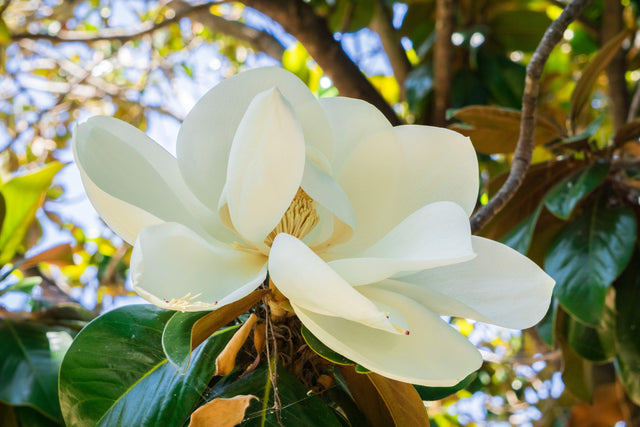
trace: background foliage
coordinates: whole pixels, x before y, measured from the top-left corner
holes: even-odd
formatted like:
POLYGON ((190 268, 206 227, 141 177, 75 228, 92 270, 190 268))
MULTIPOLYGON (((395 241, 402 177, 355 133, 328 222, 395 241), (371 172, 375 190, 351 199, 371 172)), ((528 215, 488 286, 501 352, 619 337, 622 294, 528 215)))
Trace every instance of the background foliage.
MULTIPOLYGON (((94 424, 110 425, 122 415, 137 425, 153 425, 156 416, 182 426, 195 408, 215 398, 247 393, 267 397, 271 369, 280 370, 282 412, 275 416, 273 397, 250 403, 247 425, 264 422, 275 425, 283 418, 307 425, 357 425, 365 419, 339 380, 328 386, 304 384, 268 357, 250 375, 237 379, 238 371, 219 379, 200 358, 203 353, 218 354, 232 334, 225 329, 207 340, 192 354, 186 376, 177 375, 160 330, 172 327, 192 328, 196 319, 169 320, 171 313, 151 308, 119 308, 77 333, 101 312, 137 301, 126 280, 131 248, 102 225, 83 197, 76 168, 70 162, 69 139, 75 123, 95 114, 113 115, 144 130, 172 151, 178 124, 197 98, 221 79, 249 67, 277 64, 295 73, 319 96, 343 95, 363 98, 379 107, 393 122, 445 125, 470 136, 480 157, 482 206, 504 183, 518 138, 526 66, 544 32, 565 6, 564 1, 542 0, 307 0, 217 2, 92 0, 5 0, 0 9, 0 343, 0 426, 63 425, 94 424), (99 349, 82 335, 90 332, 110 335, 103 339, 122 350, 107 362, 94 357, 86 368, 102 374, 110 386, 108 398, 71 411, 69 398, 88 392, 61 387, 60 404, 57 385, 60 363, 74 337, 79 336, 65 363, 99 349), (156 388, 183 396, 177 407, 159 401, 133 415, 125 411, 156 388), (126 339, 132 334, 147 334, 149 348, 129 348, 126 339), (109 322, 120 325, 136 309, 136 325, 108 327, 109 322), (309 395, 308 386, 324 391, 309 395)), ((453 390, 417 389, 427 405, 433 425, 446 426, 473 423, 602 426, 640 425, 640 254, 637 242, 640 194, 640 54, 637 34, 638 2, 628 0, 596 0, 571 25, 547 62, 541 83, 532 166, 512 200, 478 234, 505 242, 533 259, 558 281, 552 308, 538 327, 518 333, 456 318, 449 322, 479 346, 485 359, 482 369, 453 390)), ((63 365, 61 384, 65 375, 85 375, 63 365)))

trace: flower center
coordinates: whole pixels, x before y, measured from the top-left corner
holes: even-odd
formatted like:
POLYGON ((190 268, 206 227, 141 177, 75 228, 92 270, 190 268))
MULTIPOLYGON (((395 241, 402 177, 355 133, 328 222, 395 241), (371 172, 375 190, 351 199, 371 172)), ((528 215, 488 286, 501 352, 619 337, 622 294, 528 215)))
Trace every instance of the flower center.
POLYGON ((278 234, 283 233, 289 234, 301 240, 305 236, 316 226, 319 221, 319 217, 315 208, 316 202, 310 197, 300 188, 299 189, 280 222, 274 229, 265 239, 265 244, 270 247, 278 234))

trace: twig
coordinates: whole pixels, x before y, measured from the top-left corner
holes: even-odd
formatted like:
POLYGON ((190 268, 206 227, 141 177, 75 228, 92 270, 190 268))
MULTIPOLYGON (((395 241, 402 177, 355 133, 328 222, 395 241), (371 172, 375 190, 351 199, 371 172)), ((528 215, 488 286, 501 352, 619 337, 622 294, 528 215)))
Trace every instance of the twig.
POLYGON ((261 12, 282 25, 285 30, 299 40, 322 69, 331 79, 342 96, 357 98, 367 101, 379 109, 394 126, 402 123, 391 107, 363 74, 355 63, 349 58, 328 28, 326 20, 316 15, 312 6, 301 0, 239 0, 244 4, 261 12))
POLYGON ((636 85, 636 89, 634 93, 628 113, 627 118, 627 122, 629 122, 633 120, 637 115, 639 110, 640 110, 640 82, 636 85))
POLYGON ((436 25, 435 32, 436 36, 434 48, 434 97, 433 124, 437 126, 444 126, 446 123, 446 111, 449 105, 451 92, 452 76, 452 65, 453 47, 451 39, 453 33, 455 18, 456 0, 437 0, 436 5, 436 25))
POLYGON ((392 17, 388 8, 383 0, 377 0, 376 5, 376 10, 370 25, 371 29, 379 34, 384 51, 386 54, 393 70, 394 77, 401 89, 401 97, 405 98, 405 82, 409 73, 412 68, 411 64, 401 43, 398 31, 392 26, 392 17))
MULTIPOLYGON (((624 51, 620 49, 605 70, 609 83, 608 87, 610 108, 614 131, 620 129, 626 122, 629 110, 629 95, 625 78, 626 64, 624 51)), ((623 30, 624 26, 622 15, 623 13, 623 7, 620 0, 605 0, 602 20, 601 41, 602 47, 611 39, 615 37, 623 30)))
POLYGON ((521 185, 523 181, 530 163, 534 146, 535 116, 540 78, 545 64, 553 48, 562 39, 564 32, 570 23, 578 17, 590 0, 573 0, 547 30, 532 57, 526 71, 525 86, 522 103, 522 111, 520 131, 520 135, 514 155, 510 172, 506 181, 495 196, 485 205, 476 212, 471 219, 471 228, 473 233, 477 232, 495 215, 500 211, 513 196, 521 185))

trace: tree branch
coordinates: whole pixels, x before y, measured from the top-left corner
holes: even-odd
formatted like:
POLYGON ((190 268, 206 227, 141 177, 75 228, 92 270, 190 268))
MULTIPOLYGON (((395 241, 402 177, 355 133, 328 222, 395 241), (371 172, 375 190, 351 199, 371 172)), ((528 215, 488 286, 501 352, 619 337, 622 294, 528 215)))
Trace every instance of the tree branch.
POLYGON ((434 53, 434 106, 432 119, 432 123, 436 126, 442 126, 446 125, 446 111, 450 104, 452 80, 452 68, 451 64, 453 55, 453 47, 451 39, 453 32, 455 21, 456 0, 437 0, 436 5, 436 19, 434 53))
POLYGON ((329 30, 325 19, 316 15, 311 5, 299 0, 239 0, 244 4, 261 12, 282 25, 284 29, 299 40, 322 69, 332 80, 341 95, 365 100, 377 107, 394 126, 401 123, 391 107, 362 73, 358 67, 347 55, 329 30))
MULTIPOLYGON (((627 88, 625 77, 626 64, 624 52, 620 50, 605 69, 608 80, 609 98, 614 131, 616 131, 625 124, 628 113, 629 105, 629 95, 627 88)), ((601 45, 603 46, 611 39, 617 36, 620 31, 625 27, 622 19, 623 7, 619 0, 605 0, 601 36, 601 45)))
POLYGON ((265 53, 280 61, 284 52, 284 48, 278 40, 267 32, 250 27, 244 24, 226 19, 209 13, 208 10, 213 3, 199 4, 195 6, 180 0, 175 0, 166 5, 175 11, 175 15, 158 23, 148 21, 133 30, 109 29, 100 32, 70 31, 61 31, 54 35, 45 33, 41 34, 21 33, 11 35, 13 40, 29 39, 34 40, 48 40, 54 43, 69 42, 82 42, 89 43, 99 41, 119 41, 123 43, 132 40, 137 39, 178 21, 183 18, 187 17, 208 27, 215 33, 224 33, 249 44, 254 49, 265 53))
POLYGON ((382 0, 376 1, 376 10, 370 25, 371 29, 377 33, 381 40, 383 48, 386 53, 394 73, 394 77, 400 86, 402 99, 404 98, 405 84, 408 75, 412 68, 411 64, 401 43, 398 33, 392 24, 392 17, 389 10, 382 0))
POLYGON ((514 155, 510 172, 506 181, 494 197, 474 214, 471 220, 471 228, 473 233, 479 231, 494 215, 498 213, 513 196, 521 185, 523 181, 530 163, 534 146, 535 118, 541 75, 545 64, 553 48, 562 38, 564 32, 570 23, 578 17, 590 0, 573 0, 547 30, 532 57, 527 67, 522 105, 522 111, 520 131, 520 135, 514 155))

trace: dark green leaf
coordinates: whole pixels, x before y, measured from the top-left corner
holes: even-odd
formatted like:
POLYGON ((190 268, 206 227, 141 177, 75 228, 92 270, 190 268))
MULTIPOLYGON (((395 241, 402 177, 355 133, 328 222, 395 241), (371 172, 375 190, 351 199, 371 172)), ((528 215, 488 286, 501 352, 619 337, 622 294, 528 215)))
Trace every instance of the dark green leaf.
POLYGON ((557 300, 552 297, 552 301, 547 312, 544 317, 539 323, 536 328, 539 336, 545 343, 552 347, 554 346, 555 338, 554 327, 557 310, 557 300))
POLYGON ((433 88, 433 68, 431 63, 426 63, 418 66, 409 73, 405 82, 406 94, 410 110, 419 115, 423 113, 425 105, 425 101, 427 97, 431 92, 433 88))
POLYGON ((67 426, 105 426, 122 425, 122 420, 133 426, 181 426, 192 412, 212 377, 215 369, 215 360, 233 334, 235 328, 220 331, 196 349, 191 356, 192 361, 186 374, 182 375, 166 359, 161 342, 163 329, 173 312, 150 305, 132 305, 113 310, 92 321, 79 333, 64 359, 60 371, 60 402, 67 426))
POLYGON ((524 255, 526 255, 532 240, 533 233, 534 231, 543 206, 541 203, 531 214, 502 238, 501 242, 509 246, 524 255))
POLYGON ((0 321, 0 343, 2 343, 2 352, 0 352, 0 401, 13 405, 28 406, 36 409, 53 420, 62 420, 57 391, 58 371, 65 352, 72 341, 72 337, 68 331, 58 328, 51 328, 29 323, 15 323, 9 320, 0 321))
POLYGON ((422 399, 426 401, 433 401, 442 399, 455 393, 463 389, 473 381, 477 377, 477 373, 475 372, 465 378, 455 385, 450 387, 429 387, 425 386, 415 385, 415 387, 419 394, 422 399))
POLYGON ((303 337, 307 344, 313 351, 322 357, 334 363, 343 365, 354 364, 354 362, 332 350, 324 344, 316 337, 303 325, 301 331, 303 337))
POLYGON ((162 336, 162 346, 169 362, 177 368, 180 373, 185 373, 189 366, 191 355, 191 332, 194 324, 200 319, 211 312, 202 311, 200 312, 175 312, 165 325, 162 336))
MULTIPOLYGON (((616 335, 618 347, 618 354, 616 365, 628 396, 636 405, 640 405, 640 312, 638 308, 640 304, 640 263, 632 262, 616 283, 616 299, 615 303, 617 312, 616 325, 616 335)), ((635 261, 640 255, 638 249, 635 253, 635 261)))
POLYGON ((261 363, 256 369, 245 376, 237 379, 230 377, 226 378, 214 388, 208 400, 216 398, 228 398, 238 395, 252 395, 257 396, 259 400, 253 400, 245 414, 245 419, 240 426, 300 426, 311 427, 340 426, 340 423, 330 408, 325 405, 321 398, 315 395, 280 364, 276 367, 272 360, 270 369, 266 362, 261 363), (272 374, 275 370, 277 390, 281 407, 279 414, 282 424, 278 423, 278 415, 274 407, 274 393, 272 379, 272 374))
POLYGON ((632 210, 626 206, 609 207, 600 196, 596 201, 586 206, 558 236, 550 248, 545 260, 545 269, 557 282, 554 292, 561 306, 580 321, 592 326, 599 326, 602 317, 607 290, 611 284, 622 272, 631 258, 636 238, 636 221, 632 210))
POLYGON ((575 350, 577 354, 586 359, 595 362, 604 362, 610 360, 615 354, 615 344, 613 332, 607 329, 590 327, 570 317, 567 320, 567 343, 575 350))
POLYGON ((490 99, 503 107, 518 109, 521 108, 526 71, 525 67, 508 59, 503 56, 486 53, 481 49, 478 53, 478 70, 481 78, 488 92, 490 99))
POLYGON ((561 182, 551 189, 545 198, 545 204, 548 210, 558 217, 565 220, 569 218, 573 210, 582 199, 598 187, 604 180, 609 172, 610 164, 604 161, 598 161, 588 166, 561 182))

